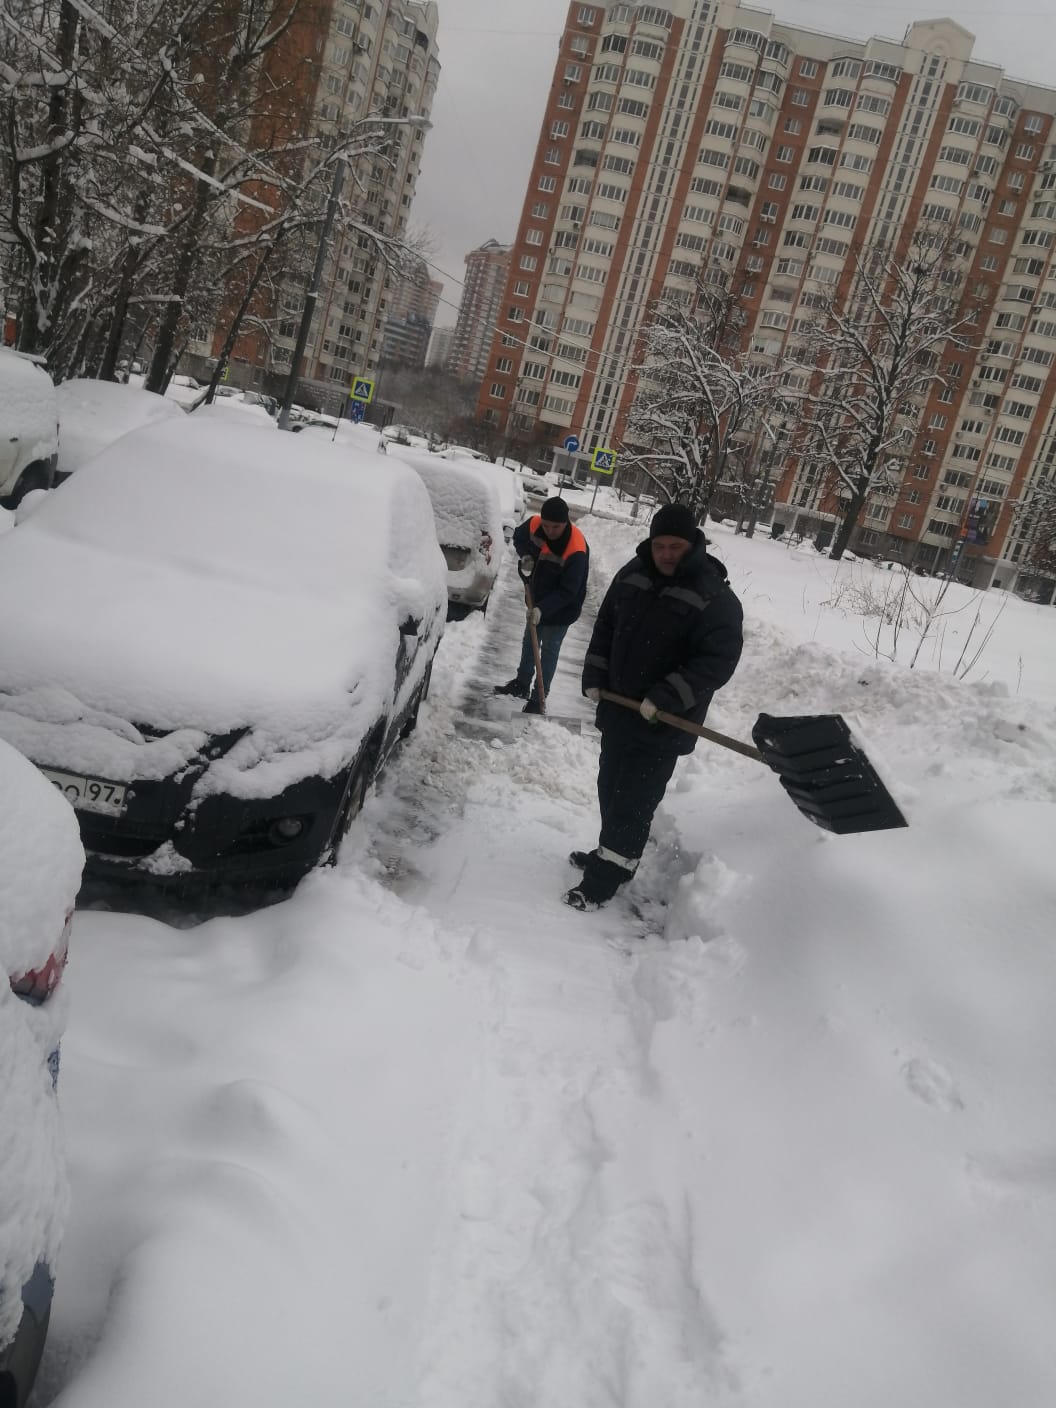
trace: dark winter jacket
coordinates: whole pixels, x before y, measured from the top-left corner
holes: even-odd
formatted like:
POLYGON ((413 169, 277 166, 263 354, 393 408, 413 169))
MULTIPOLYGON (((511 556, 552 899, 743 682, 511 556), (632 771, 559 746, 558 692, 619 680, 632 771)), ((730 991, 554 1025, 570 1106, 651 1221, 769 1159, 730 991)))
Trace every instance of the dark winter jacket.
MULTIPOLYGON (((737 667, 742 648, 742 608, 729 584, 725 566, 706 551, 704 536, 699 536, 671 578, 656 569, 648 540, 638 546, 635 558, 618 571, 602 602, 588 649, 582 677, 583 690, 598 687, 639 700, 647 696, 661 710, 701 724, 714 692, 728 682, 737 667)), ((649 723, 624 707, 602 700, 597 711, 598 728, 625 736, 629 745, 649 747, 665 753, 691 753, 697 741, 692 734, 658 723, 649 723)))
POLYGON ((542 531, 540 515, 535 515, 521 523, 514 531, 513 544, 519 558, 529 554, 537 560, 529 581, 533 605, 539 607, 541 615, 540 625, 548 626, 570 625, 580 617, 586 594, 589 562, 589 549, 581 531, 570 523, 559 538, 551 542, 542 531))

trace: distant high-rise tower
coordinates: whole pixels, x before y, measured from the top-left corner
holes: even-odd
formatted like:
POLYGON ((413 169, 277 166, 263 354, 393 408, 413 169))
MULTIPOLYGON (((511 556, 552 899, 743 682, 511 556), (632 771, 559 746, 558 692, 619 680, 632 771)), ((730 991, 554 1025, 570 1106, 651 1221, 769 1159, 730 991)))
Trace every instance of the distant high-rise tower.
POLYGON ((502 307, 510 256, 510 246, 490 240, 465 256, 466 274, 452 346, 448 361, 448 369, 462 380, 479 382, 485 371, 494 334, 502 307))
MULTIPOLYGON (((687 300, 704 269, 742 290, 749 352, 763 363, 795 358, 798 337, 853 268, 854 252, 874 243, 896 248, 917 227, 954 230, 963 272, 950 292, 978 312, 972 350, 938 350, 937 375, 921 405, 910 451, 891 462, 892 493, 872 502, 851 545, 936 567, 955 561, 954 546, 968 543, 977 581, 1013 576, 1028 550, 1012 508, 1056 463, 1056 90, 1008 79, 999 67, 972 58, 974 37, 948 18, 910 24, 903 41, 847 39, 781 24, 769 12, 731 0, 669 0, 662 5, 573 2, 569 9, 479 401, 481 417, 523 439, 542 432, 555 447, 573 432, 586 450, 619 445, 635 389, 634 366, 645 312, 662 295, 687 300)), ((777 489, 777 501, 791 512, 819 501, 811 466, 791 461, 777 489)), ((807 387, 810 370, 789 370, 790 390, 807 387)))
POLYGON ((426 358, 426 364, 427 368, 438 367, 444 370, 448 369, 455 332, 455 328, 450 326, 434 328, 426 358))
POLYGON ((393 293, 383 332, 381 362, 423 369, 437 310, 443 291, 443 283, 430 279, 425 260, 419 260, 415 270, 398 284, 393 293))

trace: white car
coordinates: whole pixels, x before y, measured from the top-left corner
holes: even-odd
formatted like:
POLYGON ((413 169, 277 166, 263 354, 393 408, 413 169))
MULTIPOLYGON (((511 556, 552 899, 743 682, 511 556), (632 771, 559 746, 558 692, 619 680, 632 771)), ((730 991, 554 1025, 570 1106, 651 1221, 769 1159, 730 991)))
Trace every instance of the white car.
POLYGON ((60 985, 65 963, 70 923, 84 858, 72 809, 24 758, 0 742, 0 1009, 0 1317, 0 1405, 23 1405, 29 1396, 47 1334, 56 1264, 68 1202, 61 1127, 55 1095, 59 1044, 66 1010, 60 985))
POLYGON ((59 440, 59 416, 56 389, 47 371, 33 359, 0 346, 0 507, 13 508, 33 489, 50 488, 54 482, 59 440))
POLYGON ((378 476, 376 456, 302 436, 283 435, 238 416, 194 414, 159 423, 121 438, 48 496, 35 513, 4 536, 0 558, 0 597, 19 601, 20 611, 0 616, 0 735, 43 769, 77 809, 91 877, 145 881, 192 894, 214 886, 285 889, 334 852, 391 750, 414 725, 444 625, 448 584, 427 494, 415 473, 395 463, 378 476))
POLYGON ((436 535, 447 566, 448 594, 448 619, 460 619, 473 610, 485 611, 498 573, 504 548, 503 516, 498 490, 492 476, 480 473, 484 467, 476 463, 454 461, 389 441, 388 461, 401 460, 412 467, 423 481, 432 501, 436 535))

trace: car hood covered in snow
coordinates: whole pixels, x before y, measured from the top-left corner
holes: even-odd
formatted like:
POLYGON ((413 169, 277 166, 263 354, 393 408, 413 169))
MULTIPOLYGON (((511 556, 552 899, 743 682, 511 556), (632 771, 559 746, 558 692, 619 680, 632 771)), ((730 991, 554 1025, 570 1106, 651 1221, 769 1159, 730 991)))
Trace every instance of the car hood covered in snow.
MULTIPOLYGON (((38 761, 72 765, 41 742, 40 728, 61 725, 64 737, 112 756, 84 760, 113 778, 129 775, 129 749, 144 741, 127 724, 168 736, 168 746, 193 753, 204 736, 263 729, 277 749, 301 747, 308 736, 361 735, 392 705, 400 625, 411 618, 425 637, 442 630, 447 578, 433 535, 429 500, 415 474, 391 465, 379 476, 374 459, 231 419, 179 417, 125 436, 93 460, 1 541, 0 595, 21 605, 0 623, 0 732, 38 761)), ((168 755, 156 765, 169 771, 176 759, 168 755)), ((413 670, 401 689, 419 683, 413 670)))

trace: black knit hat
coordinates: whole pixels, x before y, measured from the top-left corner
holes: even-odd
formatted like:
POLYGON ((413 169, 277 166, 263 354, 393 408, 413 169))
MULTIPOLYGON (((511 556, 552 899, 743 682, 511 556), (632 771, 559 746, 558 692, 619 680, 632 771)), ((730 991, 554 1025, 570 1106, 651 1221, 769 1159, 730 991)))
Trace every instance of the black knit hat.
POLYGON ((649 533, 650 539, 660 536, 670 536, 680 538, 692 543, 696 541, 698 529, 695 515, 688 507, 678 504, 668 504, 658 510, 651 521, 649 533))
POLYGON ((551 497, 544 502, 540 510, 540 516, 542 520, 557 523, 567 523, 569 519, 568 505, 562 497, 551 497))

